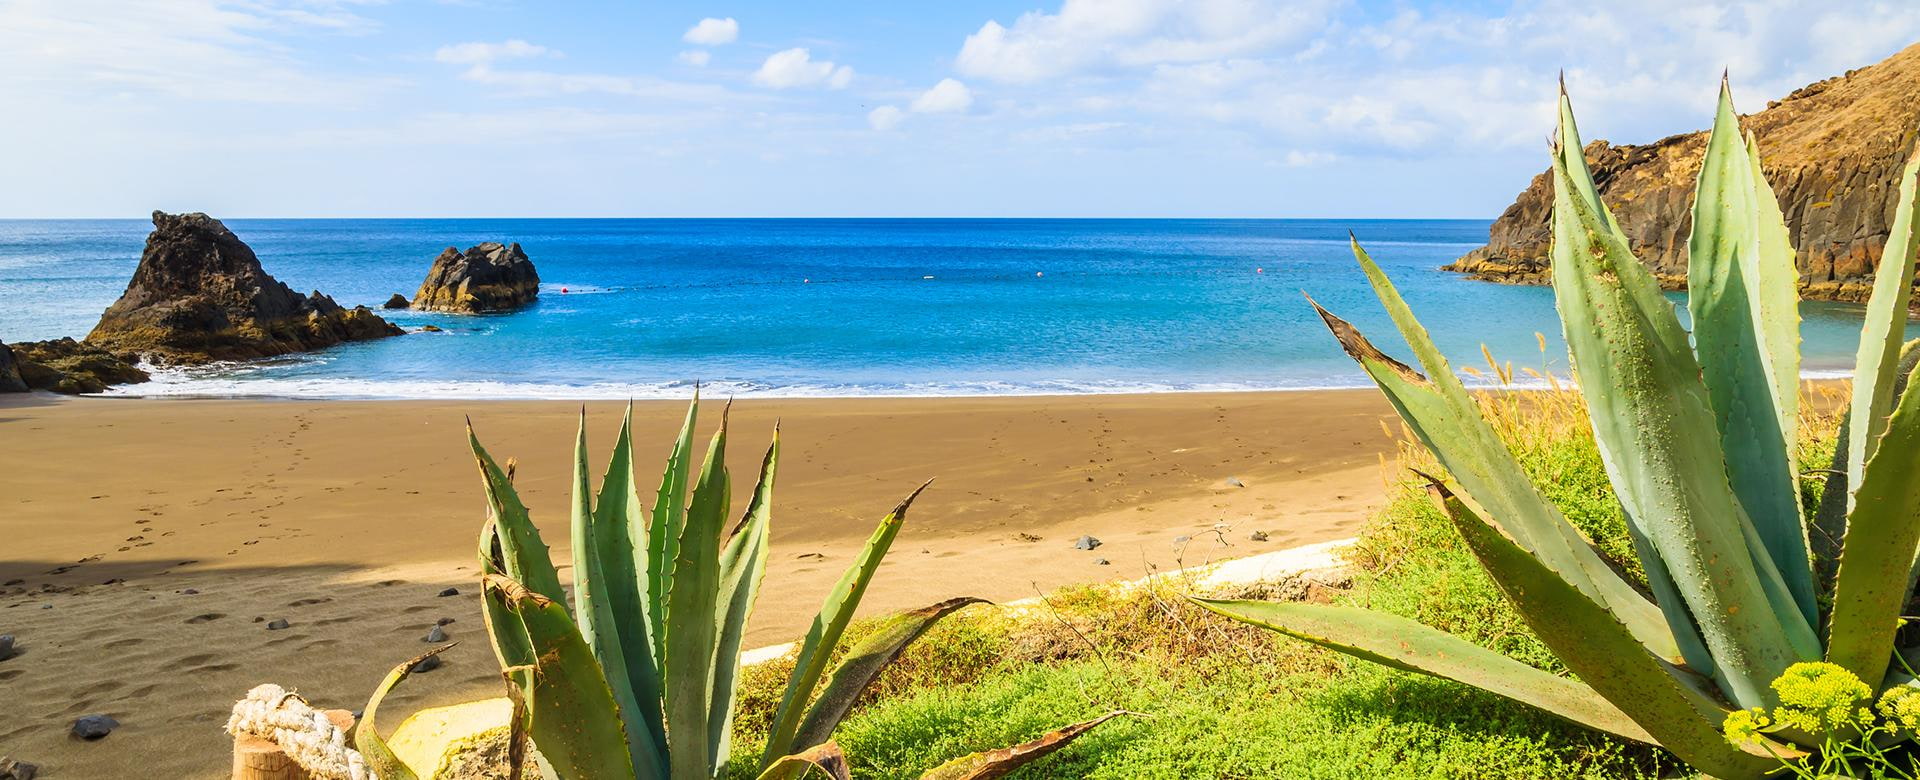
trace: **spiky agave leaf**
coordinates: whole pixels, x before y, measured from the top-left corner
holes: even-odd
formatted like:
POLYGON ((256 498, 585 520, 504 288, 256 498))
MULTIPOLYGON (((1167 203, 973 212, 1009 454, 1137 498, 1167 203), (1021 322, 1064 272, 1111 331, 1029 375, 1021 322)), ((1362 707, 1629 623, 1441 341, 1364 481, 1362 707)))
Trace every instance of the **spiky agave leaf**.
POLYGON ((482 580, 485 597, 496 600, 521 620, 534 652, 534 664, 504 670, 518 677, 525 694, 532 741, 561 777, 571 780, 618 780, 659 776, 651 772, 637 773, 630 756, 621 715, 603 669, 580 634, 565 605, 550 599, 505 576, 489 575, 482 580))
MULTIPOLYGON (((354 738, 355 746, 376 774, 384 780, 418 780, 419 773, 400 759, 380 733, 378 722, 379 708, 388 694, 410 675, 412 670, 421 662, 454 646, 450 643, 432 649, 394 667, 371 694, 362 712, 354 738)), ((425 771, 431 772, 435 767, 427 767, 425 771)))
POLYGON ((1876 690, 1880 688, 1894 650, 1894 640, 1910 590, 1909 576, 1920 540, 1920 454, 1920 393, 1913 390, 1920 368, 1907 377, 1907 387, 1885 425, 1882 437, 1866 465, 1848 520, 1848 530, 1836 580, 1827 659, 1853 672, 1876 690))
POLYGON ((720 556, 719 633, 716 650, 709 725, 709 743, 715 766, 725 765, 730 752, 730 735, 738 694, 736 687, 746 626, 763 579, 769 555, 772 494, 778 464, 779 434, 777 425, 773 440, 763 458, 760 475, 746 511, 720 556))
MULTIPOLYGON (((681 429, 669 454, 644 536, 647 555, 647 601, 655 608, 648 615, 656 668, 664 668, 666 640, 665 611, 678 552, 678 544, 687 509, 687 495, 692 483, 691 465, 693 436, 699 408, 699 390, 697 385, 681 429)), ((641 547, 639 528, 630 528, 637 550, 641 547)))
POLYGON ((1914 284, 1916 254, 1920 252, 1920 170, 1920 145, 1900 173, 1895 214, 1870 295, 1854 372, 1854 382, 1847 420, 1848 438, 1842 444, 1846 451, 1847 484, 1856 491, 1861 483, 1863 472, 1877 445, 1893 404, 1892 389, 1898 373, 1892 368, 1897 365, 1914 284))
POLYGON ((806 712, 806 706, 825 671, 828 662, 874 575, 902 525, 913 500, 931 484, 931 479, 911 493, 881 520, 862 551, 829 593, 802 643, 796 664, 775 714, 762 764, 767 767, 790 750, 806 712))
POLYGON ((665 642, 663 700, 668 733, 671 777, 692 779, 712 777, 716 771, 710 726, 714 696, 713 683, 719 630, 717 613, 720 587, 720 540, 730 499, 729 478, 724 459, 727 425, 724 412, 721 425, 713 436, 676 543, 673 571, 665 604, 664 633, 665 642))
POLYGON ((789 749, 794 750, 826 742, 863 693, 886 667, 900 656, 908 646, 944 617, 970 605, 989 602, 975 597, 958 597, 924 607, 891 615, 871 634, 848 650, 841 663, 835 668, 824 689, 811 706, 789 749))
POLYGON ((1113 711, 1093 719, 1073 724, 1047 733, 1033 740, 1009 747, 976 753, 951 760, 922 775, 920 780, 988 780, 1005 776, 1020 768, 1060 750, 1075 740, 1115 717, 1130 714, 1122 711, 1113 711))

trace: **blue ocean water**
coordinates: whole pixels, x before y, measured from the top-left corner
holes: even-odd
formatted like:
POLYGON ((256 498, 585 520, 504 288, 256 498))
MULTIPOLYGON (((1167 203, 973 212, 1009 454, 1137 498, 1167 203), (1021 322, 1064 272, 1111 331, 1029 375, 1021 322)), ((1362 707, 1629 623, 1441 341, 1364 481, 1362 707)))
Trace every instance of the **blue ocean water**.
MULTIPOLYGON (((380 220, 229 220, 227 225, 254 248, 269 272, 300 291, 319 289, 347 305, 377 306, 395 291, 411 296, 438 251, 488 241, 520 241, 545 281, 539 303, 513 314, 480 316, 384 312, 410 332, 430 324, 446 329, 255 363, 161 372, 156 382, 117 389, 130 395, 346 397, 681 397, 696 379, 717 393, 747 396, 956 395, 1275 389, 1362 386, 1366 379, 1338 349, 1301 295, 1303 291, 1360 326, 1388 351, 1406 355, 1347 250, 1347 231, 1354 231, 1396 282, 1456 365, 1484 366, 1482 344, 1501 359, 1565 375, 1565 358, 1549 289, 1482 284, 1436 268, 1485 241, 1486 221, 929 219, 659 220, 384 219, 380 220)), ((126 285, 151 225, 139 220, 0 221, 0 341, 83 336, 126 285)), ((1858 307, 1804 304, 1806 369, 1814 373, 1846 370, 1858 339, 1858 307)))

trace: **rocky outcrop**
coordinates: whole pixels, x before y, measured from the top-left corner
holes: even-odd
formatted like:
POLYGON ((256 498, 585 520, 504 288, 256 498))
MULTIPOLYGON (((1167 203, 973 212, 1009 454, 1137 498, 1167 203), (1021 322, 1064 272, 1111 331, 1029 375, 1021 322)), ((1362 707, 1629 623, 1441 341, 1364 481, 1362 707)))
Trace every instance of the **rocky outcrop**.
POLYGON ((410 303, 406 297, 396 292, 383 304, 382 308, 390 310, 403 309, 409 308, 410 303))
POLYGON ((18 343, 11 346, 11 353, 25 389, 45 390, 66 394, 99 393, 111 385, 130 384, 148 381, 149 375, 136 365, 137 359, 130 355, 117 355, 95 345, 69 338, 54 340, 18 343))
POLYGON ((538 296, 539 278, 533 265, 518 243, 503 245, 493 241, 471 247, 463 253, 450 246, 436 259, 411 303, 412 309, 460 313, 477 313, 507 311, 529 304, 538 296))
MULTIPOLYGON (((1804 297, 1864 302, 1889 233, 1901 168, 1915 148, 1916 128, 1920 128, 1920 43, 1880 63, 1812 84, 1742 119, 1743 127, 1757 136, 1766 175, 1781 203, 1796 250, 1804 297)), ((1708 133, 1702 131, 1666 138, 1650 144, 1613 146, 1602 140, 1589 143, 1584 152, 1602 196, 1628 236, 1638 257, 1670 288, 1684 286, 1692 197, 1708 133)), ((1488 243, 1445 268, 1495 281, 1521 283, 1547 282, 1552 190, 1550 175, 1542 172, 1492 226, 1488 243)))
POLYGON ((105 311, 86 341, 113 352, 151 355, 168 362, 188 364, 224 360, 256 358, 317 349, 344 342, 381 338, 403 333, 365 307, 345 308, 317 291, 303 297, 267 273, 252 250, 219 221, 201 213, 171 215, 156 211, 152 217, 155 227, 125 293, 105 311))
POLYGON ((30 389, 19 373, 17 359, 12 350, 5 343, 0 343, 0 392, 25 392, 30 389))

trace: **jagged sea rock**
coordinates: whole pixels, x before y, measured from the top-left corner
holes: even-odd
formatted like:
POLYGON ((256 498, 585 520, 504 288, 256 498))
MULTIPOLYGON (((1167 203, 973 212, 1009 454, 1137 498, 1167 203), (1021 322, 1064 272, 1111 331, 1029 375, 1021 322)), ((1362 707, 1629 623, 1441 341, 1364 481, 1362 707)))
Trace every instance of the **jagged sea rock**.
POLYGON ((437 257, 411 303, 412 309, 460 313, 477 313, 507 311, 529 304, 538 296, 539 278, 534 266, 518 243, 505 245, 486 241, 463 252, 450 246, 437 257))
MULTIPOLYGON (((1920 43, 1880 63, 1809 85, 1742 119, 1743 128, 1757 135, 1764 171, 1779 200, 1795 246, 1803 296, 1812 299, 1864 301, 1889 233, 1901 168, 1915 147, 1916 128, 1920 121, 1920 43)), ((1669 289, 1684 286, 1691 203, 1708 133, 1700 130, 1641 145, 1612 145, 1603 140, 1590 142, 1584 151, 1602 197, 1617 218, 1637 255, 1669 289)), ((1498 282, 1538 284, 1548 282, 1552 178, 1542 172, 1492 226, 1488 243, 1445 268, 1498 282)))
POLYGON ((409 300, 404 296, 396 292, 383 304, 382 308, 390 310, 399 309, 405 309, 409 308, 410 304, 409 300))
POLYGON ((34 342, 22 342, 11 345, 11 351, 18 374, 28 388, 66 394, 83 394, 103 392, 110 385, 131 384, 148 381, 150 375, 136 365, 137 359, 130 355, 116 354, 98 346, 68 338, 34 342))
POLYGON ((156 211, 152 216, 155 227, 125 293, 105 311, 86 341, 115 352, 151 355, 168 362, 188 364, 263 357, 322 348, 344 342, 386 337, 403 333, 365 307, 346 309, 318 291, 303 297, 267 273, 252 250, 219 221, 201 213, 171 215, 156 211))
POLYGON ((0 343, 0 392, 25 392, 30 389, 20 374, 14 352, 5 343, 0 343))

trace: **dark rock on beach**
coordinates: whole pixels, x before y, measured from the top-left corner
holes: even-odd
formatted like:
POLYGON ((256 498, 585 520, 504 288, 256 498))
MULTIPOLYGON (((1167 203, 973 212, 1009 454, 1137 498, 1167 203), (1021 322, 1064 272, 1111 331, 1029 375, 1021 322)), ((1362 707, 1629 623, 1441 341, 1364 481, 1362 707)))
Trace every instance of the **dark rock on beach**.
POLYGON ((30 389, 20 374, 18 369, 17 360, 11 348, 0 342, 0 392, 25 392, 30 389))
POLYGON ((172 215, 157 211, 151 216, 155 227, 125 293, 105 311, 86 341, 114 352, 151 355, 168 362, 187 364, 264 357, 317 349, 341 343, 399 335, 403 332, 364 307, 346 308, 316 291, 304 297, 266 272, 252 250, 218 220, 201 213, 172 215))
POLYGON ((275 619, 267 623, 266 629, 270 631, 287 629, 291 626, 288 621, 284 619, 275 619))
POLYGON ((1074 545, 1075 549, 1082 550, 1092 550, 1101 546, 1102 542, 1098 539, 1089 535, 1083 535, 1075 541, 1074 545))
POLYGON ((410 304, 409 300, 404 296, 396 292, 384 303, 382 308, 391 310, 396 309, 405 309, 409 308, 410 304))
POLYGON ((437 257, 411 303, 412 309, 461 313, 477 313, 509 311, 530 303, 537 298, 540 280, 533 264, 518 243, 503 245, 493 241, 472 246, 464 253, 450 246, 437 257))
POLYGON ((423 637, 422 641, 429 643, 441 643, 447 641, 447 636, 444 630, 440 625, 437 624, 430 628, 429 632, 423 637))
POLYGON ((448 587, 436 593, 438 597, 447 597, 458 596, 460 592, 457 587, 448 587))
MULTIPOLYGON (((1920 43, 1880 63, 1809 85, 1742 119, 1743 128, 1757 136, 1764 171, 1778 198, 1796 249, 1802 295, 1811 299, 1865 301, 1888 237, 1898 189, 1898 174, 1915 147, 1914 129, 1920 117, 1920 43)), ((1701 131, 1669 137, 1649 144, 1615 146, 1603 140, 1590 141, 1584 152, 1602 197, 1625 231, 1636 254, 1668 288, 1684 287, 1692 200, 1708 134, 1701 131)), ((1491 227, 1488 243, 1445 268, 1497 282, 1536 284, 1548 283, 1553 189, 1550 174, 1542 172, 1491 227)))
POLYGON ((27 388, 66 394, 98 393, 113 385, 146 382, 150 376, 137 366, 135 356, 115 354, 98 346, 68 338, 54 340, 18 343, 11 346, 11 355, 18 374, 27 388))
POLYGON ((75 720, 71 727, 72 736, 85 740, 97 740, 105 737, 122 724, 108 715, 93 714, 83 716, 75 720))
POLYGON ((12 635, 0 635, 0 661, 4 661, 12 657, 16 654, 16 638, 12 635))
POLYGON ((34 780, 38 775, 39 768, 36 764, 11 758, 11 757, 0 758, 0 780, 34 780))
POLYGON ((432 655, 423 659, 412 667, 411 671, 418 673, 421 672, 429 672, 441 667, 444 663, 438 655, 432 655))

